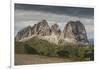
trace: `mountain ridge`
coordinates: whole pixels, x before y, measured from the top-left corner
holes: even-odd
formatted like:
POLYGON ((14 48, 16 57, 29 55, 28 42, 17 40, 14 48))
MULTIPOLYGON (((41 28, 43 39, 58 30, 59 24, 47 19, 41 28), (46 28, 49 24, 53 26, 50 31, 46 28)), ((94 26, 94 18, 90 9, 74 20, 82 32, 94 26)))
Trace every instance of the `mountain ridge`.
POLYGON ((84 25, 79 21, 69 21, 65 26, 63 31, 61 31, 58 24, 53 24, 51 27, 49 26, 47 21, 45 20, 43 20, 41 21, 36 24, 35 24, 31 27, 32 26, 27 26, 27 27, 18 32, 15 38, 16 41, 21 41, 21 42, 29 40, 31 38, 35 37, 36 36, 40 39, 46 40, 52 43, 59 44, 59 41, 64 41, 61 43, 65 43, 69 42, 67 43, 82 44, 88 44, 89 43, 87 37, 86 31, 84 25))

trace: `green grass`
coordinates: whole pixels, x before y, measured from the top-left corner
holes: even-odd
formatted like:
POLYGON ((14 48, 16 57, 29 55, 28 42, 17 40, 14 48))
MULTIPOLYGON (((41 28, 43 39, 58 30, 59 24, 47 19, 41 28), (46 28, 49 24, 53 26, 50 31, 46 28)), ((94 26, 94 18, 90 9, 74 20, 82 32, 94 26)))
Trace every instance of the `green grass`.
POLYGON ((70 58, 75 61, 79 61, 90 60, 94 60, 94 46, 92 45, 73 45, 75 44, 60 45, 61 44, 57 45, 52 43, 47 42, 49 41, 38 39, 35 37, 25 42, 15 42, 15 53, 18 54, 35 54, 47 56, 53 56, 57 57, 70 58))

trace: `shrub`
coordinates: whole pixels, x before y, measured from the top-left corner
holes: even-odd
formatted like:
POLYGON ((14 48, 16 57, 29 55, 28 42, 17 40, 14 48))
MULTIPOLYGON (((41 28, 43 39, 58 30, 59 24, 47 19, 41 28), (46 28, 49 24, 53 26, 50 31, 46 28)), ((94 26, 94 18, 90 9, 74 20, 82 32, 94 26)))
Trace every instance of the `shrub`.
POLYGON ((84 58, 90 58, 90 60, 94 60, 94 50, 86 50, 84 54, 84 58))
POLYGON ((26 44, 24 45, 25 53, 30 54, 38 54, 37 50, 31 47, 30 45, 26 44))
POLYGON ((62 50, 57 52, 58 56, 63 57, 69 57, 69 52, 65 50, 62 50))

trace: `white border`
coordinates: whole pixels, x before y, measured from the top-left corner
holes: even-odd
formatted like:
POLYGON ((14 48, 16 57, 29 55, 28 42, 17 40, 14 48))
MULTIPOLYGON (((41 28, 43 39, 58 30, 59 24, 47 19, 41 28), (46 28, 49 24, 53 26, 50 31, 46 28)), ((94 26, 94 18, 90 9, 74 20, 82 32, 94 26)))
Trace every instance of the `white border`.
POLYGON ((10 8, 12 10, 10 11, 11 17, 10 23, 11 21, 10 25, 11 23, 10 27, 11 25, 10 29, 11 31, 10 38, 10 46, 11 44, 10 48, 11 47, 10 51, 11 55, 10 59, 11 63, 10 61, 10 66, 11 68, 14 67, 14 4, 12 0, 11 3, 10 7, 11 6, 10 8))
POLYGON ((14 3, 30 4, 34 4, 47 5, 63 6, 70 6, 74 7, 72 6, 77 7, 86 7, 95 8, 95 6, 92 2, 84 0, 78 0, 75 2, 72 1, 74 0, 67 0, 69 1, 64 0, 62 1, 52 0, 46 1, 48 0, 41 0, 43 1, 39 0, 32 0, 34 1, 30 0, 12 0, 11 3, 11 49, 10 54, 11 52, 11 59, 10 57, 11 62, 11 66, 9 66, 13 69, 17 69, 16 68, 20 69, 24 68, 25 69, 34 69, 32 68, 37 69, 41 69, 43 67, 45 69, 47 69, 49 66, 49 69, 53 68, 54 66, 54 68, 58 66, 59 68, 57 69, 61 69, 61 67, 59 67, 60 65, 64 67, 67 66, 67 68, 70 68, 71 64, 73 67, 72 67, 73 69, 76 64, 76 67, 79 63, 81 67, 82 66, 85 66, 83 65, 84 63, 87 67, 88 64, 92 64, 91 65, 95 63, 93 62, 75 62, 71 63, 73 62, 65 63, 59 63, 45 64, 30 65, 23 65, 15 66, 14 63, 14 3))
POLYGON ((53 5, 66 6, 73 6, 86 7, 94 7, 95 5, 95 0, 90 1, 92 0, 74 0, 76 1, 70 0, 13 0, 14 3, 24 3, 28 4, 26 3, 31 4, 39 4, 43 5, 41 4, 46 5, 53 5))

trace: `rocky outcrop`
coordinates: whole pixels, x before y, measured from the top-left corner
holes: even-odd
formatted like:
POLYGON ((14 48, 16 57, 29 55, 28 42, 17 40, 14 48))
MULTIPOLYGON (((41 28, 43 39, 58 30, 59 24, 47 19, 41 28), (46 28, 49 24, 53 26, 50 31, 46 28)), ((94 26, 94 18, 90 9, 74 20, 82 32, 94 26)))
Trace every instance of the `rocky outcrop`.
POLYGON ((47 21, 46 20, 42 20, 42 21, 36 24, 33 25, 35 26, 30 27, 32 26, 29 26, 25 28, 18 32, 17 36, 16 37, 16 41, 24 41, 29 39, 35 36, 36 36, 40 39, 46 40, 50 42, 58 44, 59 42, 60 40, 60 42, 69 43, 84 44, 88 43, 88 41, 86 31, 84 25, 79 21, 69 21, 65 26, 63 31, 62 33, 59 27, 59 25, 55 24, 52 25, 51 28, 49 26, 47 21))
POLYGON ((56 35, 60 35, 61 33, 61 31, 58 25, 57 24, 53 24, 51 27, 51 33, 55 34, 56 35))
POLYGON ((25 28, 18 32, 16 38, 15 37, 16 41, 22 40, 20 39, 26 38, 31 36, 31 26, 29 26, 25 28))
POLYGON ((51 31, 50 32, 50 28, 46 20, 43 20, 37 24, 37 33, 38 31, 37 35, 45 36, 50 35, 51 31))
POLYGON ((38 33, 37 28, 37 24, 33 24, 35 25, 31 28, 31 35, 33 35, 38 33))
POLYGON ((50 29, 51 31, 49 36, 45 36, 41 39, 44 39, 52 43, 58 44, 60 35, 61 33, 61 29, 60 31, 59 25, 55 24, 53 24, 50 29))
POLYGON ((43 36, 50 35, 50 28, 46 20, 43 20, 37 24, 35 24, 32 28, 32 35, 36 34, 39 35, 43 36))
POLYGON ((88 41, 86 31, 84 25, 79 21, 77 21, 73 22, 75 21, 72 21, 68 22, 64 28, 64 32, 63 30, 65 40, 68 42, 77 43, 82 43, 80 44, 88 43, 88 41))

